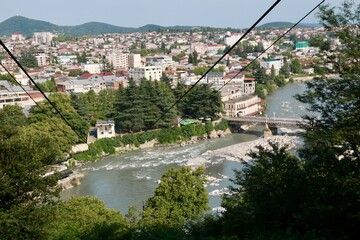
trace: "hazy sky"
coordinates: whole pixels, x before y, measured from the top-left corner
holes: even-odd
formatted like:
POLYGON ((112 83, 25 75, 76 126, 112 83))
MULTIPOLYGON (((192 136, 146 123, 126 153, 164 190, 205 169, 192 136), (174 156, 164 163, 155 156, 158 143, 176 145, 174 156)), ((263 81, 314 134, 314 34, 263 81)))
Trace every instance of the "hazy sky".
MULTIPOLYGON (((0 22, 1 22, 13 16, 18 15, 34 19, 46 21, 59 25, 77 25, 91 21, 102 22, 125 27, 139 27, 148 24, 155 24, 165 26, 183 25, 198 26, 225 27, 243 28, 251 26, 276 0, 181 0, 177 1, 161 0, 100 0, 96 1, 92 0, 62 0, 58 1, 48 0, 3 0, 0 10, 0 22)), ((264 19, 262 23, 277 21, 285 21, 296 22, 322 0, 282 0, 275 10, 264 19)), ((344 0, 326 0, 325 3, 329 3, 334 6, 338 6, 344 0)), ((319 22, 313 14, 303 21, 307 23, 319 22)))

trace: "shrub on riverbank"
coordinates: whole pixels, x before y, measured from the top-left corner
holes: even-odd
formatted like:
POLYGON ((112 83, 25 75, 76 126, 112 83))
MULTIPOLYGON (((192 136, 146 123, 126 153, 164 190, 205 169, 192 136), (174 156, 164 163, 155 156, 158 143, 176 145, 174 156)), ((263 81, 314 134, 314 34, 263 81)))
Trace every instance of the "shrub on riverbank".
POLYGON ((89 149, 84 152, 74 154, 73 157, 76 160, 90 161, 94 161, 100 157, 103 156, 116 153, 116 148, 123 147, 130 145, 135 147, 139 147, 140 145, 153 140, 157 140, 161 144, 171 144, 189 140, 195 136, 203 136, 210 133, 214 130, 219 131, 219 130, 224 131, 228 129, 228 125, 227 121, 223 119, 221 122, 214 126, 212 123, 200 124, 199 125, 193 124, 180 127, 159 129, 144 132, 134 133, 130 133, 125 135, 119 136, 112 138, 105 138, 97 140, 93 143, 89 144, 89 149))

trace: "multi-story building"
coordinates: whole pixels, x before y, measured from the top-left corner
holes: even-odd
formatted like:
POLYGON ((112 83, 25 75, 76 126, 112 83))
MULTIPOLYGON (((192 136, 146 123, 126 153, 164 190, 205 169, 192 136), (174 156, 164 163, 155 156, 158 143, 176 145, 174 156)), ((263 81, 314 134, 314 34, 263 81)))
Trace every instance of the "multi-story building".
POLYGON ((57 36, 55 35, 50 32, 34 32, 33 37, 34 42, 38 44, 43 44, 50 45, 53 40, 54 36, 55 37, 57 36))
POLYGON ((248 95, 255 94, 255 89, 256 79, 254 78, 244 78, 244 86, 243 91, 245 95, 248 95))
POLYGON ((48 65, 48 58, 47 54, 43 53, 38 53, 34 55, 36 56, 35 57, 37 61, 38 65, 39 66, 43 66, 48 65))
POLYGON ((59 92, 74 93, 85 93, 91 90, 92 90, 96 93, 98 93, 102 90, 104 90, 107 88, 105 79, 100 78, 96 78, 98 79, 90 79, 74 80, 66 81, 61 83, 57 83, 57 91, 59 92))
POLYGON ((98 73, 100 73, 101 72, 103 68, 103 64, 95 63, 90 63, 92 64, 86 63, 88 64, 81 64, 81 69, 84 73, 86 71, 93 74, 98 73))
POLYGON ((151 66, 146 66, 144 67, 140 67, 134 68, 129 71, 129 78, 132 78, 135 82, 139 82, 142 78, 144 78, 151 81, 160 80, 160 79, 162 76, 162 69, 161 67, 151 66))
POLYGON ((175 63, 172 59, 171 57, 167 56, 148 56, 150 57, 146 57, 146 65, 149 66, 157 66, 162 68, 162 71, 165 71, 166 68, 171 67, 175 65, 175 63))
POLYGON ((129 54, 128 57, 128 64, 129 68, 134 68, 141 67, 142 65, 141 59, 141 55, 139 54, 129 54))
POLYGON ((261 107, 261 99, 258 97, 254 95, 246 95, 248 96, 244 96, 228 100, 223 102, 224 106, 224 111, 226 116, 235 117, 243 116, 248 115, 252 115, 256 114, 260 111, 261 107))
POLYGON ((0 108, 1 110, 4 106, 11 105, 18 105, 24 108, 24 107, 29 106, 34 106, 36 100, 36 102, 44 100, 44 98, 42 94, 38 91, 34 91, 33 89, 28 86, 23 86, 23 88, 27 91, 25 91, 19 86, 12 86, 8 81, 0 80, 0 108))
POLYGON ((61 64, 76 63, 77 61, 77 56, 72 54, 65 54, 57 56, 57 60, 59 64, 61 64))
POLYGON ((239 34, 229 35, 229 33, 226 37, 225 35, 224 42, 227 46, 231 46, 233 45, 240 39, 241 35, 239 34))
POLYGON ((11 37, 11 40, 14 41, 24 41, 25 39, 22 33, 18 32, 14 32, 11 37))
POLYGON ((272 67, 274 67, 275 73, 277 75, 278 75, 281 68, 284 65, 283 60, 284 59, 277 58, 275 59, 263 59, 260 63, 260 65, 261 67, 266 69, 268 74, 270 70, 271 72, 272 67))
POLYGON ((128 53, 116 52, 112 52, 106 56, 106 58, 109 62, 110 63, 115 67, 113 68, 123 68, 127 69, 129 66, 129 60, 128 62, 129 55, 128 53))
POLYGON ((225 77, 225 72, 209 72, 204 78, 206 83, 211 84, 218 86, 223 86, 225 84, 224 75, 225 77))
POLYGON ((96 124, 97 132, 97 138, 99 139, 104 138, 108 138, 115 137, 115 125, 114 121, 109 120, 105 121, 98 120, 96 124))

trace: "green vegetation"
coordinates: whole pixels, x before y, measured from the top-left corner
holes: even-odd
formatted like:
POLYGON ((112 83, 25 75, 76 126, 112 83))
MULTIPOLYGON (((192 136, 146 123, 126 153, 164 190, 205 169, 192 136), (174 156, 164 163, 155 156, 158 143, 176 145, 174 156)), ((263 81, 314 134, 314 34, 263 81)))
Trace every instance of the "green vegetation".
POLYGON ((118 136, 111 138, 100 139, 93 143, 89 144, 89 150, 84 152, 78 153, 73 155, 73 158, 77 160, 94 161, 98 159, 104 154, 114 154, 116 148, 123 147, 130 145, 134 147, 139 147, 139 145, 154 140, 161 144, 171 144, 189 140, 194 136, 203 137, 207 134, 214 130, 218 131, 220 130, 225 131, 228 127, 227 121, 223 119, 218 124, 214 126, 210 123, 202 124, 192 124, 180 127, 158 129, 144 132, 126 134, 122 136, 118 136))
POLYGON ((29 52, 23 52, 20 57, 19 60, 20 64, 26 68, 34 68, 38 67, 38 63, 36 58, 31 51, 27 51, 29 52))
MULTIPOLYGON (((55 107, 56 106, 59 111, 64 117, 71 126, 71 127, 81 138, 80 140, 77 135, 75 138, 75 142, 86 142, 87 135, 89 128, 88 124, 76 111, 71 105, 70 100, 70 96, 60 93, 53 93, 49 98, 55 107)), ((31 123, 38 124, 39 122, 43 122, 52 125, 57 122, 63 122, 60 116, 48 102, 42 102, 38 104, 39 105, 31 109, 29 118, 31 123), (50 117, 51 121, 48 121, 50 117)), ((73 143, 73 137, 69 137, 76 133, 72 131, 68 132, 64 131, 64 134, 72 140, 68 143, 73 143)), ((58 131, 64 130, 61 127, 58 131)), ((56 125, 51 127, 56 129, 56 125)))
MULTIPOLYGON (((52 77, 52 79, 45 81, 47 82, 41 83, 37 83, 37 86, 44 92, 56 92, 56 83, 54 79, 52 77)), ((36 90, 38 90, 38 88, 36 87, 33 88, 36 90)))
MULTIPOLYGON (((357 27, 360 23, 359 15, 360 7, 352 1, 346 1, 338 12, 324 4, 320 10, 320 16, 326 28, 337 36, 343 45, 336 53, 335 69, 342 75, 340 79, 321 77, 307 83, 307 89, 305 93, 296 97, 302 102, 308 104, 317 117, 305 116, 308 122, 305 126, 304 145, 297 156, 288 153, 286 149, 271 143, 271 149, 259 147, 257 152, 249 153, 253 160, 244 164, 244 168, 235 172, 231 194, 224 196, 222 204, 226 211, 218 215, 207 214, 208 200, 204 186, 205 176, 203 168, 194 169, 183 167, 165 172, 153 196, 146 201, 143 209, 130 208, 125 217, 119 212, 106 208, 102 202, 94 198, 73 198, 67 202, 59 201, 56 175, 45 176, 47 166, 58 162, 67 151, 68 147, 78 140, 76 135, 58 118, 49 105, 44 103, 33 109, 27 118, 19 106, 7 106, 0 110, 0 239, 7 239, 159 239, 193 240, 288 239, 298 240, 347 239, 357 239, 360 235, 360 170, 359 166, 360 156, 360 102, 360 58, 360 40, 357 27), (53 120, 48 121, 44 113, 53 120)), ((140 143, 151 139, 164 137, 167 141, 188 138, 193 135, 211 131, 213 127, 208 125, 192 125, 146 132, 142 135, 132 134, 97 142, 94 146, 95 150, 111 151, 110 146, 140 143)), ((70 104, 70 96, 54 93, 51 100, 80 132, 87 132, 83 119, 70 104)), ((131 86, 128 93, 122 88, 118 93, 116 107, 122 107, 120 101, 131 100, 144 105, 140 100, 148 99, 144 92, 157 90, 149 85, 131 86)), ((174 91, 158 90, 163 94, 181 94, 185 89, 179 88, 174 91)), ((227 124, 223 122, 213 128, 224 128, 227 124)), ((187 106, 183 105, 179 109, 183 114, 187 106)), ((198 91, 197 96, 205 98, 198 91)))

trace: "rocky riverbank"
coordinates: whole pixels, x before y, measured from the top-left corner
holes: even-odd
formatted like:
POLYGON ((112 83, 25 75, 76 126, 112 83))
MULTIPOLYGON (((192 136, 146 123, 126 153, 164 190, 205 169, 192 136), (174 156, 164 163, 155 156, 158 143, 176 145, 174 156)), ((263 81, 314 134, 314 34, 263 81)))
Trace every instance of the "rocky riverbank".
POLYGON ((271 148, 269 142, 273 142, 279 144, 280 147, 286 146, 289 150, 301 145, 302 141, 300 137, 296 136, 288 136, 274 136, 267 138, 261 138, 253 141, 245 142, 218 149, 212 151, 208 151, 201 156, 204 158, 208 158, 214 156, 222 157, 230 161, 235 161, 239 162, 243 161, 247 161, 251 159, 248 155, 251 151, 256 151, 256 146, 262 146, 267 149, 271 148))

